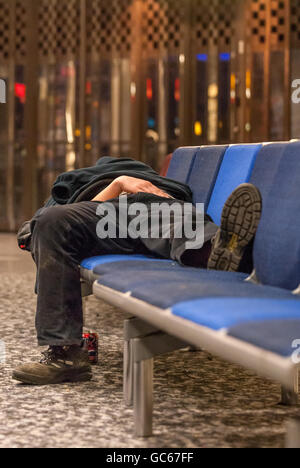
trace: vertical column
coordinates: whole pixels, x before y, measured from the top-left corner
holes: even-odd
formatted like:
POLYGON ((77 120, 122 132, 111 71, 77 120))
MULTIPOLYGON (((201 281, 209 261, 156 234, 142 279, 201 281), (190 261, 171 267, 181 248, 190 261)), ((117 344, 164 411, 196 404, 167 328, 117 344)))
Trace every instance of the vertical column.
POLYGON ((111 86, 111 150, 111 155, 116 157, 120 155, 120 147, 121 125, 121 114, 120 110, 121 106, 121 62, 119 58, 113 58, 112 61, 111 86))
POLYGON ((144 130, 144 123, 141 117, 143 114, 143 95, 142 72, 142 26, 143 4, 142 0, 134 0, 132 6, 132 17, 133 25, 132 23, 133 39, 131 61, 131 75, 132 79, 131 86, 132 114, 131 141, 131 150, 132 156, 138 159, 142 159, 143 136, 144 130))
POLYGON ((249 21, 249 38, 251 41, 251 57, 249 60, 249 68, 250 72, 247 80, 251 87, 249 103, 250 111, 250 119, 249 138, 254 142, 258 141, 260 142, 269 140, 270 126, 270 74, 271 30, 271 2, 266 0, 261 0, 257 2, 253 0, 249 0, 249 13, 252 17, 249 21))
POLYGON ((271 49, 271 4, 270 0, 265 2, 267 12, 266 27, 266 43, 264 61, 264 72, 265 80, 264 84, 265 106, 266 110, 265 115, 265 121, 264 126, 266 133, 266 139, 269 140, 270 130, 270 106, 271 102, 270 83, 270 77, 271 49))
MULTIPOLYGON (((157 164, 159 169, 163 163, 165 157, 167 153, 167 142, 168 138, 167 125, 167 110, 168 106, 167 101, 167 85, 166 78, 165 74, 167 65, 167 59, 160 57, 158 60, 158 132, 159 136, 158 151, 158 159, 157 164)), ((173 82, 168 85, 172 86, 173 82)))
POLYGON ((15 7, 16 9, 15 0, 9 0, 10 12, 10 36, 9 59, 9 66, 8 77, 9 81, 8 92, 8 143, 7 166, 6 193, 6 210, 7 226, 10 231, 15 229, 14 197, 14 149, 15 127, 15 95, 14 91, 15 87, 15 7))
POLYGON ((179 115, 180 123, 180 146, 187 146, 191 145, 193 134, 193 126, 191 120, 192 113, 193 91, 191 84, 193 75, 193 54, 190 52, 193 50, 192 45, 192 27, 193 23, 192 12, 193 2, 189 0, 184 1, 184 18, 183 35, 182 52, 180 55, 180 71, 181 93, 181 98, 179 115))
POLYGON ((208 144, 216 144, 218 137, 218 95, 219 91, 218 86, 218 47, 214 44, 212 38, 209 50, 208 75, 208 144))
POLYGON ((121 116, 120 143, 120 156, 128 156, 130 153, 131 122, 131 98, 130 94, 131 86, 131 74, 130 61, 127 57, 121 59, 121 99, 120 103, 121 107, 120 118, 121 116))
POLYGON ((25 219, 30 219, 37 208, 37 181, 36 177, 37 161, 37 146, 38 124, 38 10, 38 3, 34 0, 23 0, 26 2, 27 24, 27 49, 25 74, 26 92, 25 117, 25 139, 26 157, 24 161, 23 176, 23 208, 22 212, 25 219))
POLYGON ((244 123, 243 134, 243 142, 250 142, 251 122, 251 108, 252 86, 252 61, 251 52, 252 54, 250 31, 251 17, 250 19, 251 11, 251 0, 245 0, 245 35, 244 33, 245 41, 245 51, 244 64, 245 68, 244 83, 244 88, 245 92, 244 97, 244 101, 242 101, 242 110, 244 123))
POLYGON ((285 104, 284 115, 284 139, 288 141, 291 137, 291 121, 292 123, 291 114, 291 106, 292 108, 291 99, 291 79, 292 75, 291 64, 291 6, 291 0, 285 0, 285 36, 286 34, 285 43, 285 61, 284 84, 285 93, 284 100, 285 104))
POLYGON ((80 92, 79 101, 79 126, 80 130, 79 151, 79 166, 84 168, 85 164, 85 139, 86 131, 85 133, 86 118, 85 114, 86 96, 86 69, 87 65, 86 56, 86 23, 87 11, 86 0, 80 0, 80 59, 79 94, 80 92))
POLYGON ((247 61, 246 57, 247 51, 247 16, 248 0, 239 0, 236 5, 238 10, 236 14, 236 21, 235 26, 236 36, 234 39, 234 70, 232 70, 231 87, 231 92, 237 93, 233 96, 231 96, 231 101, 234 102, 231 117, 231 142, 242 142, 246 141, 246 115, 245 110, 247 103, 246 88, 247 74, 249 73, 247 70, 247 61), (236 79, 234 84, 234 74, 236 79))

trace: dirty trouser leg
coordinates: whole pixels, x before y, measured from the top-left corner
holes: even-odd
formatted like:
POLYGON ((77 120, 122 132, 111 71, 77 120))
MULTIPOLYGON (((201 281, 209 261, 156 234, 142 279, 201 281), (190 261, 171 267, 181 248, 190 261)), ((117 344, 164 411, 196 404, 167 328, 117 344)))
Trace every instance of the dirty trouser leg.
POLYGON ((43 208, 33 220, 32 252, 37 268, 37 305, 36 324, 39 346, 54 345, 60 346, 81 344, 83 320, 79 265, 84 258, 102 254, 130 254, 138 251, 142 253, 139 242, 128 239, 108 239, 102 240, 97 237, 96 226, 100 218, 96 215, 97 203, 93 202, 84 202, 76 204, 43 208))

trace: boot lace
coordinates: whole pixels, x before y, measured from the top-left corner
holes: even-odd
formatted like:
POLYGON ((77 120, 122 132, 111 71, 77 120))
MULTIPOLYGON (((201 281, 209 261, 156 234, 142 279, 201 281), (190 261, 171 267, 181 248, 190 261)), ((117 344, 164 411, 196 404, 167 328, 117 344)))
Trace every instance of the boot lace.
POLYGON ((57 361, 59 359, 64 359, 65 357, 65 353, 62 347, 51 346, 49 349, 41 353, 44 356, 39 363, 44 364, 48 365, 55 361, 57 361))

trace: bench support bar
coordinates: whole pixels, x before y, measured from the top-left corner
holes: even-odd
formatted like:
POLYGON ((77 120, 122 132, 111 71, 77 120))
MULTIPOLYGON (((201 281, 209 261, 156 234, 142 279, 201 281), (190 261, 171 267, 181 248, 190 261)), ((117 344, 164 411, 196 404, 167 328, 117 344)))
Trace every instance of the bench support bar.
POLYGON ((132 341, 135 338, 142 337, 154 333, 158 331, 155 327, 136 317, 132 317, 124 321, 124 348, 123 371, 123 392, 125 405, 129 407, 133 406, 133 377, 134 379, 133 370, 134 362, 133 358, 132 341))
POLYGON ((293 449, 300 448, 300 418, 289 421, 287 429, 286 444, 286 448, 291 449, 293 449))
POLYGON ((292 390, 287 389, 284 387, 282 387, 281 404, 285 406, 295 406, 298 404, 299 398, 299 377, 298 368, 295 373, 294 389, 292 390))
POLYGON ((148 437, 152 435, 153 403, 153 359, 154 357, 187 347, 187 343, 162 332, 157 332, 143 337, 131 339, 131 352, 133 356, 133 379, 134 383, 133 388, 134 411, 135 427, 135 434, 140 437, 148 437))

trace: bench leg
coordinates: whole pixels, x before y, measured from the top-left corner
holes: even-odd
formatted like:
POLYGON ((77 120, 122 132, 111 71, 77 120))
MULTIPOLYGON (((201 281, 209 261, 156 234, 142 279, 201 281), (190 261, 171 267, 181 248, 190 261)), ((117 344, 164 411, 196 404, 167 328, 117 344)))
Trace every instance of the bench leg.
POLYGON ((296 373, 295 372, 294 389, 292 390, 287 389, 283 387, 282 386, 281 404, 285 406, 295 406, 298 404, 299 398, 299 378, 298 369, 296 373))
POLYGON ((124 347, 123 370, 123 388, 124 402, 127 407, 133 406, 134 381, 134 375, 133 366, 134 362, 133 357, 133 339, 143 337, 158 331, 156 328, 140 319, 136 317, 131 317, 131 318, 124 320, 124 347))
POLYGON ((286 443, 286 448, 293 449, 300 448, 300 418, 289 421, 287 430, 286 443))
POLYGON ((132 340, 124 340, 124 349, 123 372, 123 388, 124 402, 127 407, 133 406, 133 359, 132 344, 132 340))
POLYGON ((156 332, 143 337, 132 339, 132 352, 134 364, 134 395, 133 393, 134 403, 135 435, 142 437, 148 437, 152 435, 153 389, 153 377, 154 357, 187 347, 187 343, 183 342, 176 338, 162 332, 156 332))
POLYGON ((93 287, 91 283, 88 283, 82 280, 81 281, 81 294, 83 298, 86 297, 87 297, 93 294, 93 287))
POLYGON ((141 437, 148 437, 152 435, 153 402, 153 372, 154 360, 152 358, 146 360, 134 363, 134 410, 135 432, 136 436, 141 437))

